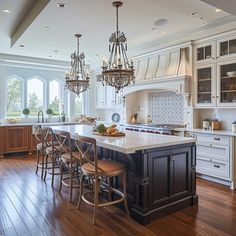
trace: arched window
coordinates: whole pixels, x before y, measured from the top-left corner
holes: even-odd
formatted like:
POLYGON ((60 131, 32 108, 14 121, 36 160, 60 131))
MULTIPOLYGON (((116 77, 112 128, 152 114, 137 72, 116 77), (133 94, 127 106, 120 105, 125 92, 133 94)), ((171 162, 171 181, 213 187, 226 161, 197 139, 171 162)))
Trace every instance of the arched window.
POLYGON ((63 111, 59 111, 59 105, 62 98, 61 97, 61 85, 58 81, 54 80, 49 83, 49 108, 51 108, 53 110, 54 114, 58 114, 63 111))
POLYGON ((19 79, 15 77, 13 77, 8 79, 7 80, 7 95, 6 112, 6 116, 9 117, 21 116, 22 104, 22 81, 19 79))
POLYGON ((44 98, 44 90, 43 81, 39 79, 35 78, 34 78, 27 81, 27 106, 30 110, 30 114, 33 115, 37 115, 38 112, 42 110, 43 110, 44 98))

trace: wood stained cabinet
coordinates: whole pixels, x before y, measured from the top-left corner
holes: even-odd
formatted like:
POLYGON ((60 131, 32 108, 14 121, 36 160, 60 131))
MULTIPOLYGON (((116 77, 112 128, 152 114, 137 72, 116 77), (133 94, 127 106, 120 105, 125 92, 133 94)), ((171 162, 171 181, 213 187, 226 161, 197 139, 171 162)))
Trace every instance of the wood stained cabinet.
POLYGON ((4 153, 5 145, 5 127, 0 127, 0 158, 3 157, 4 153))
POLYGON ((29 149, 29 135, 28 126, 8 126, 10 127, 6 127, 5 134, 5 152, 28 151, 29 149))

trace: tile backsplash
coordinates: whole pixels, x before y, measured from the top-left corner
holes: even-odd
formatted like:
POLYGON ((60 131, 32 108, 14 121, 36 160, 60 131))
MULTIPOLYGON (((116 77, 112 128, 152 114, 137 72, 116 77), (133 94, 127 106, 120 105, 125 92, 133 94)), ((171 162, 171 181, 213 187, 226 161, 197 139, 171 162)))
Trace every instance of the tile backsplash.
POLYGON ((177 124, 181 125, 184 124, 184 97, 181 95, 171 91, 162 91, 164 92, 150 93, 149 98, 149 114, 151 115, 153 123, 164 124, 177 124))

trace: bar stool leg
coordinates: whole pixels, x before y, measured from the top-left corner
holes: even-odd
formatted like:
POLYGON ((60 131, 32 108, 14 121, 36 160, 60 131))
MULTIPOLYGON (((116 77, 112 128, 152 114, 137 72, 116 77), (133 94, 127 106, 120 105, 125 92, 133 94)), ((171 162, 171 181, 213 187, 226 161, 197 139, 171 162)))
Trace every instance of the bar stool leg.
POLYGON ((63 167, 62 169, 63 165, 63 162, 61 162, 60 167, 60 181, 59 190, 58 190, 60 193, 62 185, 63 173, 63 167))
POLYGON ((53 153, 51 154, 52 164, 52 174, 51 187, 55 186, 54 185, 54 174, 55 170, 54 172, 55 164, 55 157, 53 153))
POLYGON ((48 154, 46 154, 45 157, 45 169, 44 178, 44 182, 46 179, 47 174, 48 162, 48 154))
POLYGON ((44 164, 44 160, 45 156, 46 155, 42 154, 42 168, 41 175, 41 179, 43 179, 44 171, 44 167, 45 169, 44 164))
POLYGON ((79 191, 79 197, 76 209, 78 210, 79 209, 82 198, 83 190, 83 179, 84 175, 82 174, 80 178, 80 191, 79 189, 80 193, 79 191))
POLYGON ((38 170, 39 166, 38 168, 39 162, 39 151, 38 148, 36 152, 37 154, 37 164, 35 173, 37 174, 38 170))
POLYGON ((98 199, 99 187, 98 176, 95 176, 95 187, 94 192, 95 190, 94 203, 94 211, 93 220, 93 224, 97 223, 96 222, 96 215, 98 203, 98 199))
POLYGON ((124 201, 124 205, 127 213, 130 217, 129 208, 128 210, 127 196, 127 192, 126 187, 127 189, 126 180, 127 182, 126 178, 127 180, 126 176, 126 172, 124 172, 123 177, 123 187, 124 201))

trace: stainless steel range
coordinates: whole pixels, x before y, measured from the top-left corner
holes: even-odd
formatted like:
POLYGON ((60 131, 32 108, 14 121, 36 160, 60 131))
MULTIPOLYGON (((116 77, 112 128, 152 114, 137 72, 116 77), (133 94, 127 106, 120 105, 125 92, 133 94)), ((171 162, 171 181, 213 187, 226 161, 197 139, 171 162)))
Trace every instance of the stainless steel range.
POLYGON ((180 128, 184 128, 184 125, 180 125, 166 124, 150 124, 152 125, 144 124, 128 124, 124 125, 126 130, 136 131, 140 132, 153 133, 157 134, 174 135, 175 133, 175 129, 180 128))

